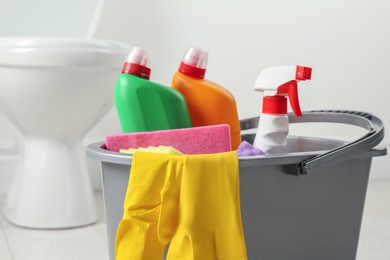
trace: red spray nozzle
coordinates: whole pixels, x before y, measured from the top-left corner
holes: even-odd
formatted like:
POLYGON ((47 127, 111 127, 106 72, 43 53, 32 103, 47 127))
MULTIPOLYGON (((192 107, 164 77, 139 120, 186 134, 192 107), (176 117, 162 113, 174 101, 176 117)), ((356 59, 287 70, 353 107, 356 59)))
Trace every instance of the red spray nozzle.
POLYGON ((309 67, 299 66, 300 65, 296 66, 296 72, 295 79, 298 80, 310 80, 311 78, 312 68, 309 67))

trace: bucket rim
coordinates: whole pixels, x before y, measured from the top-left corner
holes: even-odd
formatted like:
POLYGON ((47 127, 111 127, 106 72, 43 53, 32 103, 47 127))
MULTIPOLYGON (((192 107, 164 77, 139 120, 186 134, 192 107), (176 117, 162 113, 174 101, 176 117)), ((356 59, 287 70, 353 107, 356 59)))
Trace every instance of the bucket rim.
MULTIPOLYGON (((308 159, 330 149, 320 149, 318 150, 292 152, 281 154, 258 155, 256 156, 239 156, 238 158, 241 166, 242 163, 250 165, 251 164, 256 164, 258 165, 260 161, 262 165, 269 165, 290 164, 294 164, 299 163, 303 160, 308 159)), ((132 162, 132 155, 118 152, 112 151, 107 150, 104 142, 96 142, 87 146, 87 157, 98 161, 117 164, 121 164, 130 165, 132 162)), ((342 145, 346 143, 346 141, 339 140, 327 138, 316 137, 288 136, 288 140, 298 140, 296 141, 303 140, 310 141, 320 143, 331 143, 330 147, 331 146, 337 147, 342 145)))

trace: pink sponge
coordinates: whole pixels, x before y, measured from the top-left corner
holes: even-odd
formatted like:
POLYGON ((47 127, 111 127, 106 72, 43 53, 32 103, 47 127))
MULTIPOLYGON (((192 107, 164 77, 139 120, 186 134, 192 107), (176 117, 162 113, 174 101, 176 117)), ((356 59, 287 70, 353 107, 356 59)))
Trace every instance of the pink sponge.
POLYGON ((142 147, 146 148, 150 146, 171 146, 185 154, 198 154, 215 153, 231 151, 230 129, 228 124, 221 124, 217 125, 207 126, 168 130, 164 130, 147 132, 142 132, 114 135, 106 136, 106 146, 107 150, 118 152, 121 149, 138 148, 142 147))

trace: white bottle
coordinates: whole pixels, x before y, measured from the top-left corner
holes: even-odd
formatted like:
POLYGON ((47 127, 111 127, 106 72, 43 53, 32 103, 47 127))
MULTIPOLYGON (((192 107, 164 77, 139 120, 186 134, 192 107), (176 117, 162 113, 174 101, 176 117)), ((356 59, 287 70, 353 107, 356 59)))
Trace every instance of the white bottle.
POLYGON ((308 67, 298 66, 289 66, 287 67, 271 67, 261 72, 256 81, 254 88, 255 90, 265 92, 263 99, 262 113, 260 117, 259 124, 253 145, 268 154, 277 154, 286 152, 286 139, 289 132, 289 123, 287 113, 287 95, 289 98, 291 107, 296 116, 302 116, 298 98, 297 85, 298 81, 310 79, 312 69, 308 67))

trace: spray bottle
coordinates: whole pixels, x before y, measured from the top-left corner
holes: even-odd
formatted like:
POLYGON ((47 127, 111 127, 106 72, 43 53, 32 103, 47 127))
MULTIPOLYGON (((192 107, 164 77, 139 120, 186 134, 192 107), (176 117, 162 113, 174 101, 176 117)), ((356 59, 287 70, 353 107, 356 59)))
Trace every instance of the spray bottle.
POLYGON ((232 149, 236 150, 241 142, 241 132, 240 125, 236 103, 234 96, 225 88, 205 78, 208 57, 208 53, 204 50, 199 48, 190 47, 184 55, 178 70, 174 75, 172 81, 172 87, 180 91, 184 96, 186 100, 190 114, 193 126, 203 126, 221 124, 227 124, 230 126, 232 149))
POLYGON ((133 47, 124 64, 122 71, 117 80, 115 91, 115 103, 122 129, 124 133, 185 128, 192 126, 187 104, 182 94, 178 91, 169 87, 153 82, 149 80, 151 71, 150 66, 151 52, 145 48, 133 47))
POLYGON ((287 113, 287 96, 289 100, 292 110, 296 116, 302 116, 302 114, 298 98, 298 81, 310 80, 312 69, 308 67, 298 66, 287 66, 285 67, 271 67, 261 72, 256 81, 254 88, 257 91, 264 92, 263 101, 262 113, 260 117, 259 124, 253 145, 268 154, 276 154, 286 152, 286 140, 289 130, 289 123, 287 113))

